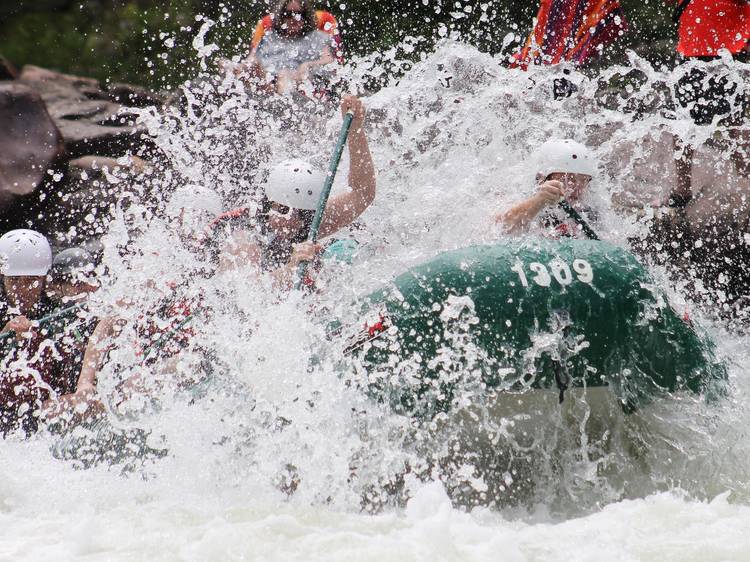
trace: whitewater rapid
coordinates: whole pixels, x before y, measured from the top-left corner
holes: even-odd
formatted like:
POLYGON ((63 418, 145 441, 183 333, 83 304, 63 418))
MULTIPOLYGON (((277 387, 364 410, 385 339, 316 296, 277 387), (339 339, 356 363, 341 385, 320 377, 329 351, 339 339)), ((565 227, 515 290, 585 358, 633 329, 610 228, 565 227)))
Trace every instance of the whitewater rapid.
MULTIPOLYGON (((649 115, 639 118, 594 104, 597 81, 572 73, 580 93, 568 100, 551 100, 553 74, 543 69, 526 73, 502 69, 499 60, 460 43, 447 42, 415 64, 396 60, 405 72, 366 100, 370 118, 368 133, 378 175, 378 196, 354 234, 363 245, 352 266, 330 264, 321 275, 322 294, 312 307, 299 293, 280 303, 264 281, 250 283, 241 270, 193 284, 216 314, 196 327, 199 339, 218 357, 215 384, 196 397, 167 385, 159 402, 116 421, 119 425, 150 430, 150 445, 168 450, 166 457, 127 467, 100 465, 83 471, 50 455, 53 436, 0 442, 0 560, 702 560, 750 560, 750 450, 747 369, 749 342, 699 310, 690 311, 716 341, 730 372, 730 396, 714 405, 693 397, 677 397, 620 421, 607 437, 587 442, 585 422, 569 435, 551 414, 553 430, 541 434, 531 455, 539 463, 525 499, 479 505, 462 503, 456 478, 481 491, 470 462, 446 478, 432 465, 433 482, 403 475, 406 467, 430 469, 430 455, 442 454, 440 434, 415 435, 409 423, 343 382, 336 365, 339 344, 328 339, 321 317, 348 318, 352 303, 402 271, 442 251, 500 238, 491 214, 532 191, 534 174, 527 164, 533 148, 551 136, 569 136, 588 143, 605 164, 593 192, 605 209, 602 222, 606 238, 620 244, 645 230, 632 213, 618 214, 614 205, 646 185, 649 200, 661 195, 671 178, 656 155, 665 153, 663 133, 676 131, 696 141, 708 134, 681 116, 649 115), (397 478, 404 478, 399 492, 387 493, 397 478)), ((144 111, 141 118, 168 159, 132 192, 135 204, 121 207, 106 238, 105 262, 115 278, 96 299, 100 311, 124 293, 149 303, 148 279, 190 279, 196 259, 171 239, 170 228, 152 209, 174 186, 194 182, 218 190, 227 209, 247 203, 271 162, 292 155, 325 165, 341 122, 339 113, 317 109, 298 127, 283 102, 271 113, 228 81, 221 87, 198 81, 188 88, 185 105, 166 114, 144 111), (141 250, 124 262, 116 249, 135 244, 141 250)), ((365 85, 367 59, 345 69, 352 89, 365 85)), ((197 365, 188 353, 178 369, 188 379, 197 365)), ((651 82, 670 78, 634 60, 651 82)), ((115 373, 106 371, 100 385, 104 393, 115 388, 115 373)), ((131 349, 113 352, 113 363, 133 362, 131 349)), ((520 473, 508 466, 508 489, 520 484, 520 473)), ((346 156, 334 189, 346 189, 346 156)), ((727 183, 740 181, 723 167, 727 183)), ((666 284, 666 273, 655 268, 656 277, 666 284)), ((676 289, 669 289, 677 302, 685 303, 676 289)), ((197 45, 202 57, 213 54, 197 45)))

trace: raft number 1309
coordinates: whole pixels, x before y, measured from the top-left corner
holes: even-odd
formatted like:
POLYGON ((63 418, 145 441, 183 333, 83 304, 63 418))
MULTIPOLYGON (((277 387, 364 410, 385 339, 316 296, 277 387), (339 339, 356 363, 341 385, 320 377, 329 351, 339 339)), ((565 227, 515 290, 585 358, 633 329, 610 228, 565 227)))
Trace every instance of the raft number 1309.
MULTIPOLYGON (((556 258, 547 265, 537 262, 532 262, 528 264, 528 270, 535 275, 530 278, 534 283, 542 287, 550 287, 553 278, 562 286, 570 285, 574 280, 573 271, 579 281, 585 283, 592 283, 594 276, 593 269, 588 261, 581 259, 575 259, 572 263, 572 272, 569 265, 565 262, 556 258)), ((510 270, 518 274, 522 287, 529 287, 529 279, 526 273, 524 264, 519 259, 510 270)))

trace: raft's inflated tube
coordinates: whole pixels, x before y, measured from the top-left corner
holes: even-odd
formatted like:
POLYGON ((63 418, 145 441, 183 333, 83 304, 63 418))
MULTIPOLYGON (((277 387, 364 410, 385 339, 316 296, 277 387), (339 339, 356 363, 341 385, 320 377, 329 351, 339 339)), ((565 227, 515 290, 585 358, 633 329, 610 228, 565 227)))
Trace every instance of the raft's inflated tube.
POLYGON ((392 285, 368 297, 365 328, 350 338, 347 351, 367 379, 370 390, 382 397, 386 395, 396 409, 428 416, 452 408, 458 384, 480 392, 490 389, 521 393, 533 389, 558 389, 563 399, 565 388, 610 386, 627 411, 667 392, 686 390, 696 393, 724 388, 725 368, 713 358, 712 344, 672 309, 644 267, 628 251, 600 241, 551 241, 534 239, 509 241, 448 252, 397 277, 392 285))
POLYGON ((323 251, 322 258, 325 260, 334 261, 351 265, 360 245, 355 240, 349 239, 341 239, 333 242, 323 251))
POLYGON ((53 456, 60 460, 71 461, 80 468, 90 468, 101 464, 120 465, 125 473, 131 471, 146 461, 151 461, 165 457, 168 453, 166 449, 157 449, 149 444, 150 432, 137 428, 126 429, 115 427, 107 417, 100 417, 63 429, 51 449, 53 456))

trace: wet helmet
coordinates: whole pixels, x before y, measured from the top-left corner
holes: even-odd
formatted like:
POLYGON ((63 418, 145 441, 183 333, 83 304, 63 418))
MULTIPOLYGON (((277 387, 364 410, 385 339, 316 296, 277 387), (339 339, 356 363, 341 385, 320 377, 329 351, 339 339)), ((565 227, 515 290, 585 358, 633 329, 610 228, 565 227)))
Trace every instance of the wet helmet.
POLYGON ((570 173, 586 175, 593 177, 596 171, 596 164, 594 156, 588 148, 578 142, 568 139, 555 139, 544 142, 537 152, 537 172, 544 177, 554 173, 570 173))
POLYGON ((220 215, 223 211, 223 204, 219 195, 215 191, 199 185, 189 184, 188 185, 178 188, 172 195, 166 207, 166 211, 169 216, 178 216, 183 209, 189 210, 204 211, 214 217, 220 215))
POLYGON ((315 168, 307 162, 300 160, 287 160, 275 166, 270 173, 265 186, 266 197, 271 201, 291 208, 303 210, 316 210, 326 178, 326 173, 315 168))
POLYGON ((18 229, 7 232, 0 239, 0 274, 11 277, 26 276, 43 276, 47 274, 52 262, 52 254, 50 246, 46 238, 41 234, 35 231, 26 229, 18 229))
POLYGON ((68 278, 75 280, 79 275, 87 278, 94 269, 96 265, 93 257, 85 248, 73 247, 62 251, 55 256, 53 260, 50 272, 53 278, 62 279, 68 278))

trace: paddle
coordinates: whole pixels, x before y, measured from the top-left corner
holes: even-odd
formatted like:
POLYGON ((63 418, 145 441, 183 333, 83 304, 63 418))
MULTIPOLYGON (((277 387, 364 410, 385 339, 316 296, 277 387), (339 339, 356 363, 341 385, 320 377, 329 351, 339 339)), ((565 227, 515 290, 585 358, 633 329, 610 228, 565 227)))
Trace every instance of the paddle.
MULTIPOLYGON (((41 318, 37 322, 38 327, 42 327, 45 325, 68 315, 72 312, 80 308, 83 304, 79 303, 63 308, 41 318)), ((14 331, 9 331, 4 333, 0 334, 0 343, 3 343, 14 336, 14 331)))
MULTIPOLYGON (((340 131, 336 147, 332 156, 323 189, 320 195, 316 210, 307 240, 311 242, 316 242, 325 209, 328 201, 333 183, 353 119, 353 112, 349 111, 344 117, 343 123, 340 131)), ((308 262, 301 262, 298 267, 298 280, 296 286, 298 290, 301 286, 308 267, 308 262)))
POLYGON ((559 205, 576 223, 580 225, 584 233, 592 240, 601 240, 589 225, 585 219, 573 208, 567 200, 561 198, 559 205))
POLYGON ((144 363, 148 359, 152 352, 159 352, 164 346, 168 342, 180 333, 182 329, 190 323, 194 318, 200 314, 200 311, 195 313, 187 315, 179 324, 163 334, 150 346, 146 348, 143 356, 142 363, 144 363))

